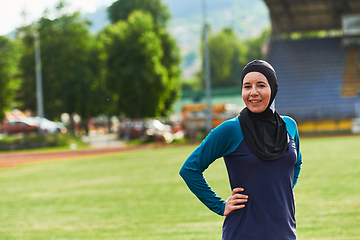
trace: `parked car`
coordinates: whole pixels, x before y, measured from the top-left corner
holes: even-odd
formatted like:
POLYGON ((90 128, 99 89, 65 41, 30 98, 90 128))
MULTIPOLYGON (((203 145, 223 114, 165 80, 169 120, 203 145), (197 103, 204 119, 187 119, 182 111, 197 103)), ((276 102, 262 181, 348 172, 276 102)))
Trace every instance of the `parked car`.
POLYGON ((146 131, 146 122, 143 120, 137 119, 139 120, 127 120, 122 122, 119 127, 118 130, 119 137, 122 139, 128 140, 133 139, 139 139, 143 137, 146 131))
POLYGON ((28 118, 20 121, 5 122, 1 125, 0 130, 0 132, 6 135, 21 133, 25 133, 36 132, 39 130, 39 127, 34 119, 28 118))
POLYGON ((65 133, 67 130, 65 126, 60 122, 54 122, 49 120, 45 118, 40 118, 38 117, 34 119, 37 121, 37 124, 41 129, 42 130, 49 133, 54 133, 58 132, 65 133))
POLYGON ((162 142, 164 141, 168 143, 172 142, 174 140, 174 136, 172 132, 171 126, 169 125, 164 124, 160 121, 155 119, 156 120, 149 120, 147 123, 147 129, 146 134, 148 137, 152 137, 154 141, 158 142, 162 142))
POLYGON ((157 142, 165 142, 170 143, 175 139, 179 139, 184 137, 183 131, 179 129, 175 132, 170 125, 165 124, 160 121, 156 119, 148 119, 146 120, 139 119, 135 120, 126 120, 121 123, 119 129, 118 128, 119 137, 124 140, 137 139, 149 140, 157 142))

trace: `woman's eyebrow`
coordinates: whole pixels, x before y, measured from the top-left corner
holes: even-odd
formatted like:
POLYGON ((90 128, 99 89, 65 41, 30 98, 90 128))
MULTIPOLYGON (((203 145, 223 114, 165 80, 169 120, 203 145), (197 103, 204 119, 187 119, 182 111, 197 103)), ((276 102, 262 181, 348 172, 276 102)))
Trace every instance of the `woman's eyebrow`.
MULTIPOLYGON (((256 82, 256 84, 262 83, 265 84, 269 84, 267 82, 263 81, 260 81, 256 82)), ((250 84, 252 83, 249 82, 244 82, 243 85, 250 84)))

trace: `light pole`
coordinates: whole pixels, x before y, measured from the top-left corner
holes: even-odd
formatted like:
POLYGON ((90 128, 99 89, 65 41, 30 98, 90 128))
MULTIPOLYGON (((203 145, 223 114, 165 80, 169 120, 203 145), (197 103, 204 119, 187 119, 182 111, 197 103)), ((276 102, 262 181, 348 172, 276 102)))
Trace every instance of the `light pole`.
POLYGON ((206 129, 209 133, 210 132, 212 128, 212 118, 211 107, 212 109, 211 102, 211 85, 210 64, 209 48, 208 43, 208 32, 207 15, 206 0, 203 0, 203 9, 204 29, 204 63, 205 79, 206 99, 207 104, 206 125, 206 129))
POLYGON ((45 117, 44 116, 43 97, 42 90, 42 86, 41 59, 40 46, 39 33, 35 30, 34 34, 35 54, 35 58, 36 78, 36 82, 37 100, 37 104, 38 116, 41 118, 45 117))

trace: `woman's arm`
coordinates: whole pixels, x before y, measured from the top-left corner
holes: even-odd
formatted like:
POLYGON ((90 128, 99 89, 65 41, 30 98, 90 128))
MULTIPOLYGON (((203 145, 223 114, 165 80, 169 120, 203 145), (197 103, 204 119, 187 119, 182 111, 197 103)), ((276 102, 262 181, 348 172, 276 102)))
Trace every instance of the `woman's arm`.
POLYGON ((295 144, 297 151, 297 159, 294 171, 293 188, 297 183, 297 181, 299 177, 302 164, 302 156, 300 150, 300 142, 297 127, 296 129, 296 133, 294 138, 295 144))
POLYGON ((293 189, 297 182, 297 181, 299 177, 302 164, 302 156, 300 150, 300 142, 299 138, 298 129, 295 120, 287 116, 282 116, 283 120, 285 121, 288 132, 294 140, 297 151, 297 159, 294 171, 293 184, 293 189))
POLYGON ((205 139, 194 151, 187 159, 180 170, 180 174, 189 188, 198 198, 205 205, 211 210, 220 215, 224 214, 226 202, 216 195, 216 194, 211 188, 204 177, 203 173, 208 167, 208 166, 218 158, 230 154, 237 148, 241 141, 240 138, 242 136, 240 126, 237 118, 226 121, 211 131, 205 139))

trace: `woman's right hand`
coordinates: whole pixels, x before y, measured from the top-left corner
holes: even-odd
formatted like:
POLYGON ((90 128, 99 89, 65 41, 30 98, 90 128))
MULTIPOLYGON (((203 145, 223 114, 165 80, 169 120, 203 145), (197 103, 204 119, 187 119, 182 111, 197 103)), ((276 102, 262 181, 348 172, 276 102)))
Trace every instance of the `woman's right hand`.
POLYGON ((248 201, 248 196, 243 194, 238 193, 241 192, 243 192, 245 190, 242 188, 237 188, 233 189, 231 196, 227 199, 225 207, 224 216, 226 216, 231 212, 235 210, 240 209, 245 207, 244 203, 248 201))

